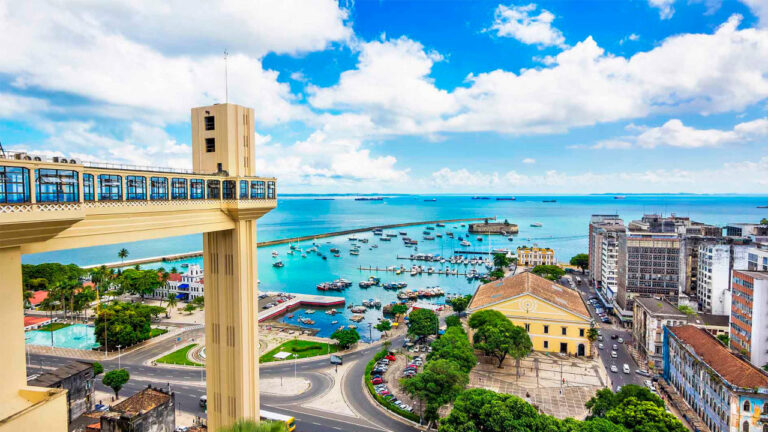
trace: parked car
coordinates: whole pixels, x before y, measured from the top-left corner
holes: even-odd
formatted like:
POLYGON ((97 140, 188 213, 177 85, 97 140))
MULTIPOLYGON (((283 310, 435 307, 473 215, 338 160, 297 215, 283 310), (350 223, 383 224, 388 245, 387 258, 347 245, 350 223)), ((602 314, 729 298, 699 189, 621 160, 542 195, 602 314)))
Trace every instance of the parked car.
POLYGON ((612 351, 611 353, 611 357, 613 358, 617 358, 617 353, 616 351, 612 351))
POLYGON ((610 367, 610 371, 614 373, 617 373, 618 371, 618 369, 616 365, 611 365, 610 367))
POLYGON ((600 344, 599 342, 598 347, 600 350, 604 349, 604 346, 601 342, 600 344))
POLYGON ((382 378, 380 377, 376 377, 371 380, 371 384, 375 384, 374 385, 378 384, 382 384, 383 382, 382 378))
POLYGON ((386 356, 383 358, 389 361, 396 361, 396 357, 394 355, 390 354, 386 356))
POLYGON ((617 344, 613 344, 612 347, 612 348, 614 351, 618 349, 618 348, 617 344))
POLYGON ((644 383, 646 386, 647 387, 652 390, 655 390, 655 388, 654 388, 651 380, 645 380, 644 383))
POLYGON ((623 343, 624 341, 624 339, 620 337, 618 339, 618 343, 623 343))
POLYGON ((640 369, 636 370, 636 374, 647 377, 650 377, 651 375, 648 371, 640 369))
POLYGON ((628 374, 632 373, 631 372, 631 370, 628 364, 623 364, 623 373, 628 374))

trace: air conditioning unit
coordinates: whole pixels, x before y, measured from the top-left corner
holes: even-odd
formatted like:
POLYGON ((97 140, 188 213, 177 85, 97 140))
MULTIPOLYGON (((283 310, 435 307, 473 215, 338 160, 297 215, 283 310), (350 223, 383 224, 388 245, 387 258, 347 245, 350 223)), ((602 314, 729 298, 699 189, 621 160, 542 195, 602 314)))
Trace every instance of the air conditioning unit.
POLYGON ((42 158, 40 156, 37 156, 33 157, 34 162, 35 161, 40 162, 42 161, 42 158))
POLYGON ((58 163, 69 163, 69 161, 67 158, 59 156, 54 156, 53 158, 53 162, 58 163))
POLYGON ((79 164, 81 163, 78 159, 72 158, 69 161, 70 164, 79 164))
POLYGON ((25 160, 25 157, 27 157, 27 154, 23 152, 19 152, 14 154, 15 159, 20 160, 25 160))

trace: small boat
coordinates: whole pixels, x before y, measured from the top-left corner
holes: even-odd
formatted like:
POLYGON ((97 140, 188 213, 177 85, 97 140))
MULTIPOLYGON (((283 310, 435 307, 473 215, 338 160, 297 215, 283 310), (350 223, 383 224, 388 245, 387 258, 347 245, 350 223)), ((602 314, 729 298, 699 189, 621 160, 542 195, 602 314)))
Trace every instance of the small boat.
POLYGON ((349 237, 348 240, 351 241, 356 241, 359 240, 355 237, 349 237))
POLYGON ((435 230, 435 227, 429 226, 425 228, 427 229, 425 230, 435 230))
POLYGON ((480 236, 477 236, 476 240, 478 241, 482 241, 484 239, 480 236))
POLYGON ((391 237, 380 237, 379 240, 384 241, 391 241, 391 237))
POLYGON ((182 268, 186 268, 190 266, 189 265, 188 263, 182 263, 181 266, 182 268))
POLYGON ((436 198, 432 198, 430 199, 425 199, 422 201, 427 202, 436 202, 437 200, 436 198))
POLYGON ((361 238, 363 239, 359 239, 359 240, 360 243, 364 243, 365 244, 369 242, 370 241, 366 238, 361 238))
POLYGON ((333 325, 338 324, 338 321, 335 320, 330 323, 333 325))
POLYGON ((290 314, 286 316, 288 317, 286 318, 289 318, 290 319, 294 317, 294 314, 290 314))
POLYGON ((407 234, 407 232, 401 232, 403 231, 399 232, 399 235, 404 236, 408 235, 407 234))
POLYGON ((280 254, 276 251, 272 251, 272 253, 271 253, 273 257, 276 257, 280 254))
POLYGON ((460 245, 466 247, 471 246, 471 243, 465 240, 464 240, 462 241, 461 241, 460 245))
POLYGON ((359 250, 355 249, 351 249, 353 250, 350 250, 350 255, 355 255, 355 256, 359 255, 359 250))
POLYGON ((374 229, 373 231, 373 235, 378 236, 379 236, 383 235, 383 231, 380 229, 374 229))
POLYGON ((280 268, 284 267, 284 264, 280 261, 276 261, 278 262, 273 263, 273 267, 280 268))
POLYGON ((537 222, 535 223, 530 224, 531 227, 534 227, 539 228, 543 226, 541 223, 537 222))
POLYGON ((510 241, 514 241, 514 237, 513 236, 509 236, 507 239, 510 241))
POLYGON ((306 309, 305 312, 305 314, 314 314, 315 312, 315 310, 310 309, 306 309))
POLYGON ((499 201, 515 201, 516 199, 516 197, 497 197, 496 200, 499 201))
POLYGON ((334 315, 338 313, 339 312, 335 309, 331 309, 325 312, 328 315, 334 315))
POLYGON ((339 253, 335 253, 333 256, 338 258, 339 256, 340 258, 340 254, 339 253))
POLYGON ((760 205, 762 206, 757 206, 757 208, 762 209, 768 209, 768 205, 760 205))
POLYGON ((424 240, 435 240, 435 236, 428 236, 428 235, 423 237, 424 240))
POLYGON ((437 223, 436 226, 439 227, 445 227, 445 224, 441 223, 437 223))
POLYGON ((322 257, 323 260, 327 260, 327 258, 324 254, 322 257))
POLYGON ((348 328, 353 330, 357 328, 357 326, 353 324, 350 324, 348 327, 348 328))
POLYGON ((337 248, 331 248, 330 251, 332 253, 338 253, 341 251, 337 248))
POLYGON ((306 253, 302 253, 301 256, 302 258, 306 258, 307 257, 306 253))
MULTIPOLYGON (((614 196, 614 199, 619 200, 627 199, 626 198, 626 196, 622 196, 621 195, 617 196, 614 196)), ((767 207, 768 209, 768 206, 767 207)))
POLYGON ((542 200, 543 203, 554 203, 558 201, 555 200, 542 200))

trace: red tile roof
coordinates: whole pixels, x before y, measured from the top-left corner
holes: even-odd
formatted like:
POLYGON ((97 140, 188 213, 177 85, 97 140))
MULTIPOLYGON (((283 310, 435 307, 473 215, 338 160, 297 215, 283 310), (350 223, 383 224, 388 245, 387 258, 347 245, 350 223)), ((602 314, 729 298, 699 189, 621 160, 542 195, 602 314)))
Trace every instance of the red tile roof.
POLYGON ((26 327, 32 325, 36 325, 50 320, 50 318, 44 317, 28 316, 24 316, 24 326, 26 327))
POLYGON ((669 329, 678 339, 691 347, 697 355, 721 376, 733 385, 744 388, 763 387, 768 387, 768 376, 750 363, 738 357, 734 354, 707 331, 691 325, 669 327, 669 329))
POLYGON ((170 273, 168 279, 168 281, 181 282, 182 280, 182 275, 178 273, 170 273))
POLYGON ((549 280, 529 272, 525 272, 485 284, 480 286, 473 297, 468 309, 471 311, 504 301, 525 293, 533 295, 567 311, 586 317, 590 316, 586 306, 580 295, 574 290, 557 284, 549 280))
POLYGON ((94 288, 95 288, 96 285, 92 282, 85 281, 87 282, 83 282, 82 285, 83 287, 94 288))
POLYGON ((39 291, 34 291, 32 297, 29 301, 31 305, 36 306, 38 305, 44 300, 48 297, 48 291, 41 290, 39 291))

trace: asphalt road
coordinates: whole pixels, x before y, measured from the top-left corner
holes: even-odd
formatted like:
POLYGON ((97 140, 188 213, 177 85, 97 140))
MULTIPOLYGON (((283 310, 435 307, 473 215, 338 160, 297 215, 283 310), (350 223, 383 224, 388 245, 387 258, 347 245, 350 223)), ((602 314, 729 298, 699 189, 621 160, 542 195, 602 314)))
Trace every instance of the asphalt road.
MULTIPOLYGON (((310 390, 300 395, 288 397, 262 393, 261 398, 262 407, 271 411, 295 416, 298 431, 307 430, 323 432, 350 431, 377 432, 382 431, 409 432, 417 430, 382 413, 364 394, 368 390, 363 386, 362 379, 366 364, 381 347, 377 346, 342 355, 346 363, 355 362, 342 381, 343 391, 353 410, 362 417, 357 419, 304 407, 300 405, 323 394, 331 388, 334 380, 329 375, 329 362, 327 358, 294 364, 289 362, 260 365, 260 378, 276 378, 294 376, 294 371, 311 382, 310 390)), ((146 366, 144 362, 157 356, 170 349, 170 344, 161 343, 135 353, 123 355, 120 360, 120 366, 130 372, 131 379, 122 390, 120 394, 132 394, 150 385, 164 387, 169 385, 176 394, 176 409, 197 416, 206 417, 199 405, 199 398, 205 394, 205 375, 203 370, 146 366)), ((50 370, 68 364, 73 359, 43 355, 31 355, 28 374, 36 374, 43 370, 50 370)), ((200 336, 199 331, 185 333, 177 346, 181 347, 200 336)), ((118 360, 102 361, 106 371, 118 367, 118 360)), ((100 380, 95 380, 96 389, 111 394, 112 390, 104 386, 100 380)), ((402 345, 402 336, 392 340, 394 346, 402 345)))
MULTIPOLYGON (((631 384, 644 385, 644 381, 649 378, 636 374, 635 371, 640 368, 635 362, 627 350, 627 344, 631 343, 632 337, 630 332, 613 323, 610 324, 602 323, 597 315, 593 306, 587 302, 587 306, 594 319, 599 325, 601 333, 603 337, 603 342, 596 341, 595 345, 601 343, 605 346, 602 350, 598 349, 599 356, 605 367, 611 380, 611 386, 614 391, 620 386, 631 384), (617 358, 612 358, 611 354, 614 343, 617 347, 617 358), (622 369, 624 364, 628 365, 630 369, 630 374, 625 374, 622 369), (612 373, 610 367, 614 364, 618 371, 612 373), (625 343, 619 343, 617 338, 622 338, 625 343), (616 339, 611 338, 615 335, 616 339)), ((593 288, 589 286, 585 276, 580 284, 576 285, 577 289, 584 294, 585 300, 597 295, 593 288)), ((574 281, 582 277, 579 275, 570 275, 574 281)))

